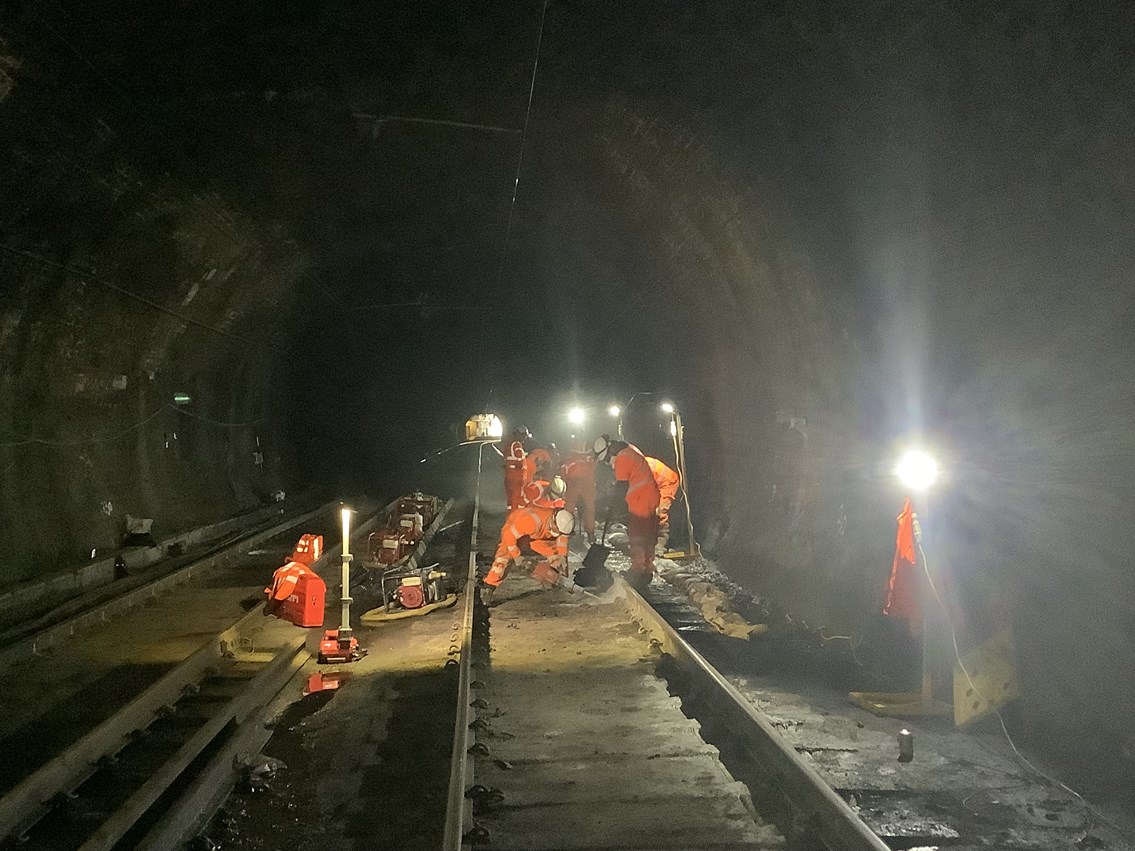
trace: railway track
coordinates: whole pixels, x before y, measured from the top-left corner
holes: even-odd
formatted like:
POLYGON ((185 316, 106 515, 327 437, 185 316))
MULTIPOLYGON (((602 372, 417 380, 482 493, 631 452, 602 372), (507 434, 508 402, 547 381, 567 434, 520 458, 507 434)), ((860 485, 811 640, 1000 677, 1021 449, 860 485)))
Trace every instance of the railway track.
POLYGON ((559 614, 526 607, 521 603, 551 596, 529 580, 505 583, 523 589, 512 599, 490 615, 475 599, 476 566, 471 556, 464 612, 454 625, 461 658, 444 850, 459 851, 463 847, 512 848, 803 848, 857 851, 886 851, 888 847, 771 726, 765 718, 637 592, 618 578, 605 606, 577 606, 559 614), (540 645, 537 665, 548 665, 544 677, 524 659, 511 658, 495 635, 502 627, 530 633, 528 640, 540 645), (697 724, 682 715, 662 680, 653 675, 661 654, 684 675, 682 709, 698 703, 697 724), (701 738, 701 725, 729 730, 731 754, 744 753, 746 765, 726 770, 717 760, 717 751, 701 738), (596 629, 604 631, 608 647, 579 650, 600 674, 574 669, 572 652, 563 657, 565 635, 571 648, 596 629), (611 648, 637 641, 650 662, 632 665, 611 648), (536 618, 552 622, 561 618, 581 621, 566 632, 533 628, 536 618), (563 689, 563 699, 540 700, 541 693, 563 689), (598 788, 588 786, 593 778, 603 778, 598 788), (733 779, 745 777, 748 790, 733 779))
MULTIPOLYGON (((309 658, 308 635, 277 619, 265 619, 256 607, 212 635, 188 655, 100 721, 88 719, 89 730, 40 762, 0 797, 0 848, 39 849, 174 848, 201 826, 232 785, 234 755, 257 752, 270 735, 263 723, 269 706, 309 658)), ((356 527, 352 539, 362 542, 394 502, 356 527)), ((335 544, 314 566, 326 575, 336 563, 341 546, 335 544)), ((447 504, 412 557, 418 560, 451 505, 447 504)), ((241 543, 244 549, 263 543, 263 533, 241 543)), ((312 514, 293 519, 286 529, 312 520, 312 514)), ((366 582, 359 570, 353 588, 366 582)), ((270 568, 258 569, 260 583, 270 568)))
POLYGON ((35 657, 69 641, 82 632, 102 624, 132 608, 142 605, 159 595, 194 581, 226 565, 250 549, 327 513, 335 503, 324 505, 242 533, 206 548, 204 552, 194 556, 186 563, 167 571, 156 568, 151 575, 124 580, 112 586, 98 588, 66 602, 28 623, 13 626, 0 633, 0 671, 15 663, 35 657))

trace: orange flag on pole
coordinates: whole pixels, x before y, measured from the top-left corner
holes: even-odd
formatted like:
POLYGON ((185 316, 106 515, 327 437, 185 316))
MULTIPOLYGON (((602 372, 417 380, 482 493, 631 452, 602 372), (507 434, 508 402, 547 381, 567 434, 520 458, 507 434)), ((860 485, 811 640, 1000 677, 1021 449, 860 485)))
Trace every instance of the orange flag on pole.
POLYGON ((884 615, 905 619, 911 636, 917 636, 921 629, 920 579, 918 572, 914 535, 913 509, 908 497, 897 519, 898 525, 896 548, 883 611, 884 615))

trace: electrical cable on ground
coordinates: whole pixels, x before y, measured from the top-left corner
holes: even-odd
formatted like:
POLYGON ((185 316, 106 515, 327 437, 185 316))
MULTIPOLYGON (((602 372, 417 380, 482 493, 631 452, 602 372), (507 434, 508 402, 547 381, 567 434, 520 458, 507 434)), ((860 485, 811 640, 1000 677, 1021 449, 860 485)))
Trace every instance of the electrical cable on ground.
POLYGON ((1017 747, 1008 730, 1001 712, 993 704, 981 691, 973 680, 962 659, 958 645, 956 631, 950 614, 937 588, 929 569, 925 553, 920 542, 917 544, 926 578, 945 619, 950 634, 956 661, 974 692, 990 705, 1000 725, 1003 735, 1017 759, 1036 775, 1051 784, 1060 788, 1073 797, 1092 815, 1107 824, 1122 835, 1126 833, 1121 827, 1101 813, 1087 801, 1081 793, 1043 771, 1026 758, 1017 747))

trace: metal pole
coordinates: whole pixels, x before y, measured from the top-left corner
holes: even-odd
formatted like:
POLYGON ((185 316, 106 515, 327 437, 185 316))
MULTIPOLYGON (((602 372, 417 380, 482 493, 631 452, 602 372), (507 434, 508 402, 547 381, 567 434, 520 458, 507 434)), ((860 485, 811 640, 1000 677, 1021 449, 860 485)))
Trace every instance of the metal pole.
POLYGON ((692 509, 688 494, 686 460, 684 442, 684 427, 679 413, 675 411, 673 415, 675 428, 675 438, 682 493, 686 503, 687 515, 688 552, 692 557, 698 553, 692 520, 692 509))
POLYGON ((342 526, 343 536, 341 566, 341 623, 339 631, 339 638, 340 642, 347 640, 351 637, 350 610, 352 599, 350 595, 350 564, 353 558, 349 550, 350 538, 350 509, 342 508, 342 526))
POLYGON ((916 544, 915 559, 922 569, 918 571, 922 627, 922 670, 920 694, 922 703, 927 706, 934 701, 933 664, 931 643, 932 635, 930 615, 934 608, 934 600, 928 574, 929 569, 923 556, 922 545, 922 532, 918 513, 913 510, 913 499, 912 502, 912 522, 916 544))

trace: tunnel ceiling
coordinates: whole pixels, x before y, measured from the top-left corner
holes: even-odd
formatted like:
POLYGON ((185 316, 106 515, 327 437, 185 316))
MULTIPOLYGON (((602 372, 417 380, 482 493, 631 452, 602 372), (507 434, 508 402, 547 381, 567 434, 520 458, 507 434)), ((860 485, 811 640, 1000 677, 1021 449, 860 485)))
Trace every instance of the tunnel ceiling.
POLYGON ((526 418, 571 388, 604 397, 664 388, 687 412, 696 516, 707 546, 736 578, 815 624, 862 631, 878 610, 899 503, 887 466, 904 438, 919 432, 946 461, 948 484, 925 511, 935 556, 950 568, 948 593, 966 642, 1010 622, 1017 632, 1027 728, 1081 749, 1083 720, 1135 748, 1130 731, 1101 706, 1135 708, 1130 680, 1108 673, 1135 658, 1130 596, 1133 332, 1133 6, 1111 3, 601 2, 552 1, 547 8, 530 115, 526 109, 542 9, 539 3, 216 2, 97 4, 9 0, 0 13, 0 138, 7 153, 0 224, 0 531, 19 544, 0 581, 22 582, 118 541, 126 512, 155 517, 170 532, 268 500, 279 490, 400 488, 406 462, 448 441, 464 413, 487 403, 526 418), (517 206, 509 207, 527 115, 517 206))

